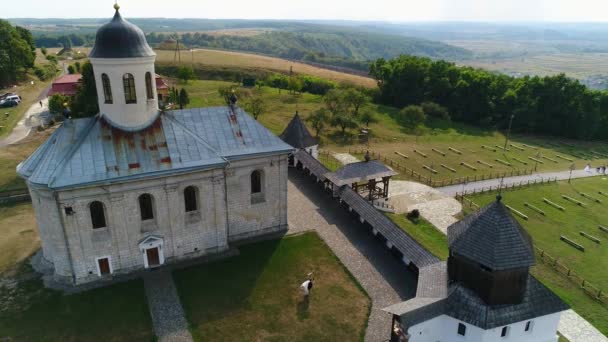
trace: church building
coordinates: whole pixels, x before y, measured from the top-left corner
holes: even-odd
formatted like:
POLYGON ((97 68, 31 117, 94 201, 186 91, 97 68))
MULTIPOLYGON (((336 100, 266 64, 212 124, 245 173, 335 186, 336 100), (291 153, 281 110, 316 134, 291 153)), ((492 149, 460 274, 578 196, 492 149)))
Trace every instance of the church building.
POLYGON ((529 271, 535 260, 531 238, 513 217, 498 195, 496 201, 448 227, 449 256, 447 263, 439 262, 420 269, 416 297, 383 309, 393 315, 393 322, 391 342, 426 342, 449 341, 494 342, 510 341, 519 342, 558 342, 557 329, 562 311, 569 308, 561 299, 532 276, 529 271))
POLYGON ((159 110, 154 65, 156 53, 148 46, 143 31, 121 17, 116 4, 113 20, 98 29, 94 46, 89 55, 94 71, 100 111, 95 117, 66 120, 31 156, 17 167, 18 174, 26 180, 36 215, 44 262, 52 266, 55 280, 75 285, 101 280, 122 274, 227 250, 232 242, 287 230, 287 171, 288 157, 293 149, 238 107, 235 97, 228 106, 164 111, 159 110))

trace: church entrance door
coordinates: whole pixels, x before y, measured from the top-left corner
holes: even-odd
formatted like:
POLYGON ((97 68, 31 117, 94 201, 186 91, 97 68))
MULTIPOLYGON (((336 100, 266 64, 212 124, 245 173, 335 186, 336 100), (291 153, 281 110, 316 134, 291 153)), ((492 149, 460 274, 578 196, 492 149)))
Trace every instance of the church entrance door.
POLYGON ((146 256, 148 264, 148 267, 152 267, 159 266, 160 264, 160 260, 158 247, 156 247, 152 248, 146 249, 146 256))

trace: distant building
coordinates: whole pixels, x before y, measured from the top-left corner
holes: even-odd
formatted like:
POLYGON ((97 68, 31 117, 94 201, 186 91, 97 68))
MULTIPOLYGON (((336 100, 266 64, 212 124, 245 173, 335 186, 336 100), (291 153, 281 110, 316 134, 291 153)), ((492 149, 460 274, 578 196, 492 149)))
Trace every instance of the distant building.
POLYGON ((66 74, 59 77, 52 82, 52 86, 47 95, 50 96, 57 94, 68 96, 72 96, 76 95, 82 78, 82 74, 66 74))
MULTIPOLYGON (((296 149, 305 151, 316 159, 318 158, 318 148, 319 140, 311 135, 309 131, 297 112, 296 113, 285 129, 279 136, 282 140, 296 149)), ((298 161, 294 155, 289 156, 289 166, 296 166, 298 161)))
POLYGON ((94 117, 66 121, 26 160, 17 167, 18 174, 26 180, 35 212, 41 241, 43 260, 52 267, 55 281, 71 284, 81 284, 111 278, 115 275, 157 267, 173 262, 225 251, 232 242, 287 230, 287 161, 293 148, 282 141, 238 107, 236 97, 229 106, 187 109, 162 112, 158 109, 159 91, 158 82, 153 82, 155 54, 147 43, 142 30, 123 19, 116 4, 113 20, 99 28, 90 56, 97 88, 100 113, 94 117))
MULTIPOLYGON (((46 96, 51 96, 57 94, 68 96, 72 96, 76 95, 81 84, 82 76, 81 74, 66 74, 59 77, 53 81, 51 88, 46 96)), ((169 88, 167 84, 163 78, 159 75, 155 73, 155 80, 158 97, 158 101, 163 101, 168 96, 169 88)))
POLYGON ((535 262, 532 240, 501 201, 500 195, 496 201, 449 227, 448 234, 450 251, 448 261, 434 264, 420 269, 416 298, 383 309, 393 314, 393 327, 391 341, 425 342, 446 341, 465 341, 488 342, 498 341, 535 342, 558 342, 557 329, 562 311, 568 308, 565 303, 530 274, 529 269, 535 262))

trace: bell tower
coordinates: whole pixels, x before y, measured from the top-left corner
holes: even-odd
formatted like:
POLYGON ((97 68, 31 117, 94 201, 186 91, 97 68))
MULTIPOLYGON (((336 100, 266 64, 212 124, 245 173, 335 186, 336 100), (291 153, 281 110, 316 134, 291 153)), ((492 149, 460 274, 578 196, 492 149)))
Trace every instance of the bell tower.
POLYGON ((145 128, 157 118, 159 113, 154 68, 155 54, 148 44, 142 30, 133 24, 123 19, 119 11, 120 6, 114 4, 115 14, 110 22, 100 27, 96 35, 95 44, 89 56, 94 72, 101 116, 113 126, 126 131, 137 131, 145 128))

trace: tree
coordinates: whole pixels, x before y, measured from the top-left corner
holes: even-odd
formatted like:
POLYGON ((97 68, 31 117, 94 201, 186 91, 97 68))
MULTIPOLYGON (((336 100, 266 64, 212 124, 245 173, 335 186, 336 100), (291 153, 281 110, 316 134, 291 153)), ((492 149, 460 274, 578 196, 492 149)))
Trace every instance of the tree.
POLYGON ((266 83, 270 86, 274 88, 278 88, 279 89, 279 93, 280 95, 282 89, 287 89, 289 84, 289 80, 287 76, 280 74, 274 74, 268 78, 266 83))
POLYGON ((47 51, 46 47, 41 47, 41 53, 45 56, 47 55, 47 51))
POLYGON ((348 105, 351 109, 352 113, 354 117, 358 117, 360 108, 371 101, 369 97, 361 91, 357 89, 351 87, 344 90, 342 95, 344 100, 348 105))
POLYGON ((364 111, 362 111, 360 117, 359 116, 359 121, 365 124, 368 128, 371 123, 375 123, 379 121, 378 120, 372 111, 366 110, 364 111))
POLYGON ((450 120, 450 117, 448 112, 446 108, 436 103, 432 102, 422 102, 421 106, 425 114, 429 117, 445 120, 450 120))
POLYGON ((414 128, 422 124, 426 120, 426 116, 421 106, 414 105, 410 105, 405 107, 399 112, 398 117, 398 121, 405 127, 410 128, 414 128))
POLYGON ((35 55, 33 48, 33 43, 30 32, 23 28, 14 28, 8 21, 0 19, 0 86, 5 86, 17 81, 18 77, 34 65, 35 55))
POLYGON ((316 137, 319 137, 322 132, 325 128, 329 121, 330 116, 328 110, 323 107, 312 114, 306 119, 312 126, 316 133, 316 137))
POLYGON ((258 96, 255 96, 250 99, 246 102, 244 107, 246 111, 250 113, 254 118, 256 121, 260 115, 267 109, 267 105, 265 101, 262 97, 258 96))
POLYGON ((339 127, 341 130, 342 135, 345 136, 346 134, 346 130, 349 129, 355 128, 359 127, 357 122, 352 116, 347 113, 341 113, 343 114, 334 115, 331 117, 330 122, 332 126, 339 127))
POLYGON ((290 77, 288 83, 288 88, 291 93, 294 94, 300 93, 302 90, 303 84, 301 80, 297 77, 290 77))
POLYGON ((75 67, 73 65, 69 65, 67 69, 68 73, 71 74, 75 74, 76 70, 75 72, 75 67))
POLYGON ((69 107, 70 102, 70 98, 66 96, 59 94, 53 94, 49 99, 48 105, 49 109, 49 111, 53 114, 62 114, 66 103, 69 107))
POLYGON ((187 67, 183 66, 185 67, 180 67, 178 70, 178 78, 184 82, 185 83, 186 83, 190 80, 195 78, 195 75, 193 69, 189 67, 187 67))
POLYGON ((182 109, 187 105, 190 103, 189 97, 186 90, 183 88, 182 88, 179 93, 179 103, 180 109, 182 109))
POLYGON ((92 63, 86 62, 81 66, 82 74, 82 79, 77 93, 72 102, 72 116, 76 118, 93 116, 99 113, 98 98, 92 63))
POLYGON ((74 64, 75 69, 77 73, 81 73, 81 63, 78 61, 77 60, 74 64))

